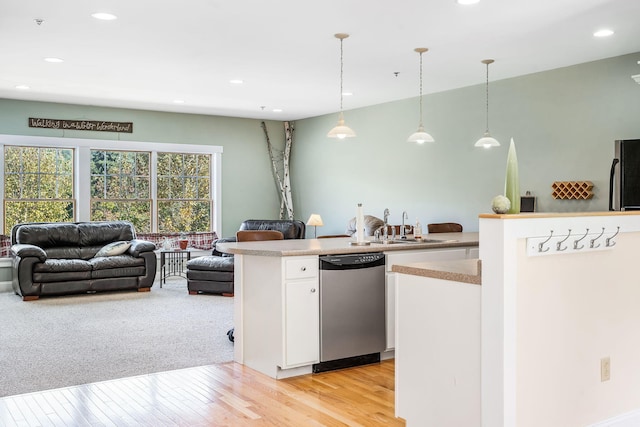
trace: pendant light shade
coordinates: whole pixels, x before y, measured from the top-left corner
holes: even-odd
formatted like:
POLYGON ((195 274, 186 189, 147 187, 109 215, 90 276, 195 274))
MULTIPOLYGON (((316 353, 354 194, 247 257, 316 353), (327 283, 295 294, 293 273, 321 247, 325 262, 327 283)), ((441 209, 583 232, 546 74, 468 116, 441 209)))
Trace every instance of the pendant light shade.
POLYGON ((349 137, 355 137, 356 135, 354 131, 350 128, 344 124, 344 119, 342 111, 339 113, 339 117, 337 125, 328 132, 327 136, 331 138, 335 138, 342 139, 349 137))
POLYGON ((486 65, 486 82, 485 86, 486 100, 486 129, 484 135, 475 143, 475 147, 491 148, 492 147, 500 146, 500 143, 496 139, 491 136, 489 129, 489 85, 488 81, 489 77, 489 65, 495 61, 492 59, 486 59, 480 62, 486 65))
POLYGON ((328 132, 327 137, 341 139, 356 136, 355 132, 344 123, 343 108, 343 40, 349 37, 349 35, 344 33, 340 33, 333 35, 340 40, 340 111, 337 125, 328 132))
POLYGON ((419 125, 417 131, 411 134, 407 140, 409 142, 421 144, 425 142, 434 142, 434 138, 430 134, 425 131, 423 124, 423 77, 422 72, 423 68, 422 63, 422 54, 429 50, 426 48, 415 48, 414 51, 419 53, 420 61, 419 94, 419 103, 420 107, 419 110, 420 114, 419 121, 419 125))

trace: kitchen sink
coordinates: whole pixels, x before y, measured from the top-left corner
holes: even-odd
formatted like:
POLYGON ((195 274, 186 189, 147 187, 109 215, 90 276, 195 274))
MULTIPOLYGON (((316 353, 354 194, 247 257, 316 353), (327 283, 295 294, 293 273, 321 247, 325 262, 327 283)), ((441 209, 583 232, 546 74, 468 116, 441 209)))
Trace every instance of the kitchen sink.
POLYGON ((377 244, 387 245, 392 244, 400 244, 405 243, 409 244, 414 243, 451 243, 458 242, 458 240, 450 239, 439 239, 425 238, 417 239, 410 238, 406 239, 400 239, 390 240, 382 241, 384 240, 376 241, 372 241, 372 243, 377 244))

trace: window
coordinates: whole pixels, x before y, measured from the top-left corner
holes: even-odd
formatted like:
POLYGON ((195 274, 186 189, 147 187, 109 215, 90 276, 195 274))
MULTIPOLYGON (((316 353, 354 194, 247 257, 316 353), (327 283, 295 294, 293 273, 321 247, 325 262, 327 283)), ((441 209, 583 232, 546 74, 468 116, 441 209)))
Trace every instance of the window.
POLYGON ((0 135, 0 176, 4 177, 4 185, 0 185, 0 196, 5 206, 0 212, 0 219, 6 235, 17 222, 48 222, 106 220, 130 220, 138 232, 213 231, 220 229, 221 206, 217 203, 221 189, 221 158, 222 150, 220 146, 129 141, 7 135, 0 135))
POLYGON ((108 220, 127 220, 133 223, 137 232, 151 232, 150 164, 150 152, 105 151, 91 150, 91 221, 108 220))
POLYGON ((210 155, 204 154, 170 153, 158 153, 157 164, 158 232, 185 231, 210 231, 211 205, 211 195, 210 155))
POLYGON ((73 178, 74 172, 74 151, 70 149, 39 147, 11 146, 4 146, 4 215, 3 228, 5 234, 9 234, 14 224, 26 222, 54 222, 73 221, 75 209, 73 178))

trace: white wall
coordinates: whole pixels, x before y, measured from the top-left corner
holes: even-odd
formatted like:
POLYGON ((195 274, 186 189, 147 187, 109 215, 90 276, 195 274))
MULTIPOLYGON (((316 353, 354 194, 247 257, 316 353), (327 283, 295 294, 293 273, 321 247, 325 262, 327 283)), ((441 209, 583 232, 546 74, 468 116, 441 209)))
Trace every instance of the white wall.
POLYGON ((640 341, 636 335, 640 328, 640 289, 636 265, 640 233, 625 233, 616 238, 616 245, 613 250, 581 254, 551 256, 527 257, 524 248, 525 240, 519 242, 517 306, 517 423, 518 427, 559 426, 581 426, 640 408, 640 341), (611 357, 611 381, 600 381, 600 358, 611 357))
MULTIPOLYGON (((114 150, 125 143, 118 140, 166 143, 208 145, 222 146, 222 230, 216 230, 220 236, 233 236, 243 220, 251 218, 277 218, 279 213, 279 199, 272 176, 266 141, 259 120, 188 114, 170 113, 89 106, 0 99, 0 134, 24 135, 113 140, 114 150), (134 133, 120 135, 116 133, 61 130, 28 128, 28 117, 134 122, 134 133)), ((281 122, 267 122, 271 140, 276 146, 284 143, 284 132, 281 122)))
MULTIPOLYGON (((509 138, 515 139, 519 163, 521 191, 531 190, 536 197, 540 211, 590 211, 607 209, 608 177, 614 139, 640 138, 640 86, 629 77, 638 73, 639 53, 490 83, 490 129, 503 145, 491 151, 472 147, 485 130, 485 109, 484 84, 425 96, 425 127, 436 139, 435 143, 418 146, 407 143, 406 139, 418 125, 418 99, 412 98, 345 112, 345 120, 359 135, 354 139, 339 141, 327 139, 325 134, 336 124, 337 114, 296 121, 292 153, 291 176, 296 218, 306 220, 312 212, 321 214, 326 226, 318 228, 318 235, 344 232, 349 219, 355 215, 356 204, 362 202, 367 213, 381 217, 385 207, 391 210, 391 222, 400 223, 402 211, 407 211, 412 224, 418 216, 422 223, 449 221, 461 222, 468 231, 478 231, 477 213, 490 211, 491 198, 504 192, 504 178, 509 138), (595 185, 595 197, 589 201, 560 201, 551 199, 551 183, 565 180, 592 180, 595 185)), ((27 128, 27 117, 77 118, 134 122, 134 133, 125 137, 130 140, 223 145, 222 236, 234 233, 241 221, 250 217, 275 218, 279 211, 279 199, 272 176, 265 140, 258 120, 34 102, 0 99, 0 134, 61 136, 58 131, 27 128)), ((66 137, 119 139, 112 133, 66 131, 66 137)), ((273 143, 283 142, 283 129, 279 122, 267 122, 273 143)), ((497 58, 493 67, 500 67, 501 58, 497 58)), ((478 64, 478 74, 485 72, 478 64)))
MULTIPOLYGON (((639 53, 490 83, 490 130, 502 145, 496 149, 486 150, 472 147, 485 130, 484 85, 479 85, 425 96, 425 127, 437 139, 435 143, 418 146, 405 142, 418 124, 418 104, 415 98, 345 112, 346 123, 356 131, 358 137, 341 141, 331 140, 324 136, 337 120, 337 114, 297 121, 296 126, 296 147, 293 154, 292 173, 295 202, 303 211, 302 217, 307 218, 310 212, 321 214, 326 226, 318 229, 318 234, 331 234, 344 231, 346 222, 355 215, 355 204, 362 202, 367 213, 381 217, 384 208, 390 208, 393 223, 400 223, 402 211, 406 210, 412 224, 418 216, 422 223, 446 221, 461 222, 468 231, 478 231, 477 213, 490 212, 491 198, 504 192, 504 179, 509 138, 514 137, 519 163, 521 193, 530 190, 538 198, 539 211, 590 211, 607 209, 608 177, 615 139, 640 138, 640 87, 630 76, 638 73, 639 53), (551 196, 551 183, 566 180, 591 180, 595 185, 595 197, 589 201, 554 200, 551 196)), ((500 67, 499 57, 492 67, 500 67)))
POLYGON ((590 425, 640 410, 640 341, 636 338, 640 326, 640 289, 637 272, 637 248, 640 243, 640 214, 618 213, 580 216, 572 215, 547 217, 505 216, 501 218, 481 217, 480 222, 480 255, 483 265, 482 290, 482 409, 483 425, 494 427, 566 427, 590 425), (572 237, 566 241, 569 246, 589 229, 589 239, 596 238, 602 227, 606 228, 604 236, 597 242, 601 247, 589 251, 590 241, 585 239, 586 248, 578 251, 557 251, 554 243, 542 256, 527 255, 527 239, 548 237, 553 229, 556 235, 564 235, 572 228, 572 237), (600 378, 600 359, 609 356, 611 363, 611 380, 602 382, 600 378), (621 231, 614 239, 616 245, 604 250, 604 238, 613 236, 619 226, 621 231))

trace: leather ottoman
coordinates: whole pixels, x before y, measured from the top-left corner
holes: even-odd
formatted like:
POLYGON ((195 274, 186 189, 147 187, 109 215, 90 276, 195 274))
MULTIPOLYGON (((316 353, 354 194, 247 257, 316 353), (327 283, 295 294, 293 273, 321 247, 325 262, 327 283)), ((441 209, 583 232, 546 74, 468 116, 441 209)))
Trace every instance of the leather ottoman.
POLYGON ((200 292, 215 293, 227 296, 232 296, 234 292, 234 257, 230 256, 216 256, 210 255, 192 259, 187 262, 187 282, 189 294, 196 294, 200 292))

